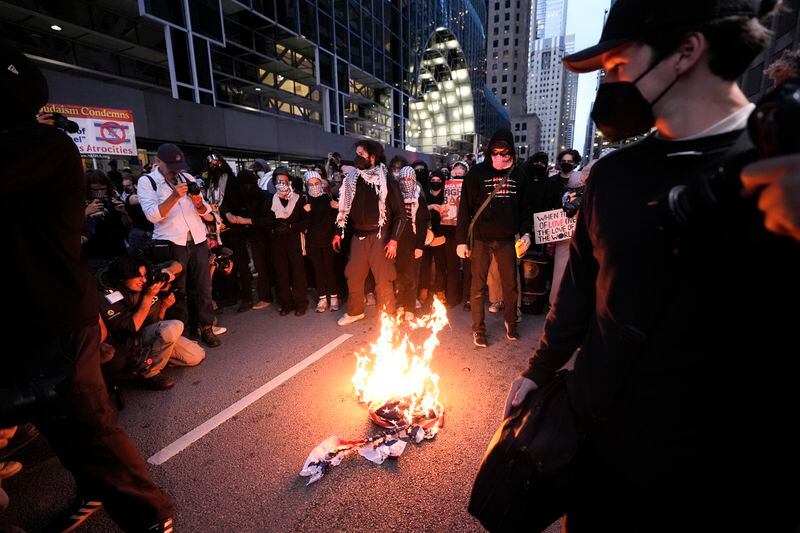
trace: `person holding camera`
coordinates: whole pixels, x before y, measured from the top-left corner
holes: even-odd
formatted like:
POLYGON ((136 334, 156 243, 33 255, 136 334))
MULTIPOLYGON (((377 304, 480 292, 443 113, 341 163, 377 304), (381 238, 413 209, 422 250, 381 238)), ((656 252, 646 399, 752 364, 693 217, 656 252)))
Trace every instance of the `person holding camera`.
POLYGON ((100 501, 116 524, 125 531, 171 531, 174 508, 169 497, 155 485, 137 448, 119 422, 110 403, 100 364, 101 323, 96 292, 89 272, 80 256, 80 236, 85 220, 86 185, 79 152, 70 137, 55 127, 36 122, 36 114, 48 100, 48 83, 36 65, 17 50, 0 44, 0 210, 4 213, 7 232, 4 243, 12 260, 4 263, 5 297, 15 306, 4 322, 14 334, 6 338, 0 359, 0 388, 6 398, 17 392, 46 389, 47 393, 21 397, 35 398, 32 402, 2 403, 0 426, 6 427, 33 421, 64 465, 75 478, 77 494, 100 501), (36 198, 37 209, 31 209, 31 199, 36 198))
POLYGON ((174 262, 161 266, 152 266, 142 259, 129 256, 123 256, 113 261, 107 270, 99 276, 101 314, 109 334, 109 342, 115 349, 115 359, 119 359, 120 374, 134 375, 138 380, 140 385, 151 390, 166 390, 174 387, 174 379, 160 373, 169 362, 183 366, 196 366, 205 358, 205 353, 201 347, 182 337, 183 323, 178 320, 165 320, 166 311, 176 302, 176 296, 169 286, 181 272, 181 263, 174 262))
POLYGON ((109 178, 101 170, 90 170, 86 172, 87 190, 86 221, 82 237, 82 249, 83 255, 90 265, 94 273, 103 269, 115 258, 126 253, 126 239, 132 226, 132 221, 126 210, 125 205, 118 196, 109 178))
MULTIPOLYGON (((199 321, 201 339, 209 347, 219 346, 221 342, 213 330, 214 318, 211 290, 209 248, 207 242, 206 222, 213 223, 215 219, 210 207, 204 200, 194 177, 185 172, 188 168, 183 152, 175 144, 162 144, 158 149, 154 168, 150 173, 140 177, 137 187, 139 202, 148 220, 154 224, 153 239, 163 257, 153 257, 158 262, 176 260, 182 265, 184 274, 178 277, 172 285, 184 295, 188 276, 192 278, 195 302, 199 321)), ((184 323, 184 329, 188 331, 188 312, 186 298, 178 298, 171 311, 173 317, 184 323)))
MULTIPOLYGON (((568 376, 570 399, 585 434, 570 470, 574 483, 565 519, 570 532, 614 530, 622 517, 636 529, 719 531, 795 531, 799 522, 800 441, 786 424, 797 418, 796 378, 800 365, 790 332, 797 328, 797 314, 780 311, 800 297, 797 269, 800 264, 800 245, 790 238, 769 232, 761 212, 770 201, 733 194, 712 213, 689 212, 699 224, 675 225, 675 210, 662 211, 663 204, 673 206, 681 191, 707 187, 720 168, 739 158, 749 142, 745 126, 754 108, 735 82, 765 47, 770 34, 758 19, 757 2, 724 0, 710 1, 619 0, 612 6, 599 44, 563 59, 567 68, 575 72, 606 71, 592 113, 598 128, 612 141, 656 130, 642 140, 598 160, 591 170, 572 242, 565 276, 530 365, 513 383, 507 399, 506 415, 533 391, 548 384, 576 351, 573 373, 568 376)), ((754 181, 758 168, 744 172, 754 181)))

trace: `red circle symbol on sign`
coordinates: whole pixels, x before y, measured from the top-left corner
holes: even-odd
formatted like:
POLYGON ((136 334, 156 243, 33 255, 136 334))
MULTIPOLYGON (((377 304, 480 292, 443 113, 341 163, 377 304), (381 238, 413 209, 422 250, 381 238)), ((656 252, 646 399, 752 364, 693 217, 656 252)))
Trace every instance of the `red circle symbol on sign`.
POLYGON ((104 123, 100 126, 100 135, 103 140, 111 144, 116 145, 120 144, 126 141, 126 129, 118 123, 109 121, 104 123))

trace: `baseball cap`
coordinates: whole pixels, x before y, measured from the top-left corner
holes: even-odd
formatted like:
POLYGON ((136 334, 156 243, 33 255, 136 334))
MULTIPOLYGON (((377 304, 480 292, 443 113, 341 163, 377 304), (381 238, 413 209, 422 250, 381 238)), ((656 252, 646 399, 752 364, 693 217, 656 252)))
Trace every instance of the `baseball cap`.
POLYGON ((563 58, 563 62, 568 70, 578 73, 590 72, 602 68, 602 55, 619 47, 671 28, 689 25, 700 25, 723 18, 733 16, 758 17, 760 1, 756 0, 618 0, 611 8, 598 44, 563 58))
POLYGON ((174 144, 169 143, 167 144, 163 144, 158 147, 157 154, 158 159, 163 162, 168 172, 176 172, 184 170, 188 170, 188 166, 185 160, 184 154, 180 148, 174 144))
POLYGON ((273 178, 275 178, 279 175, 284 175, 291 178, 291 174, 288 168, 287 168, 283 166, 278 166, 273 173, 273 178))

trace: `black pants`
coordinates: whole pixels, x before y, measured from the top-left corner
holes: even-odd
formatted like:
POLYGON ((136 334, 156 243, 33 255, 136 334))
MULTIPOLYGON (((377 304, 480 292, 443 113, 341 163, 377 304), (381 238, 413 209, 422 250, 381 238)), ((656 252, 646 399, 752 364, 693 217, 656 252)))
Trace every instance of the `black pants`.
POLYGON ((301 238, 299 233, 291 231, 283 234, 274 234, 273 232, 271 246, 272 257, 276 273, 276 289, 279 305, 284 309, 294 309, 301 312, 308 308, 307 290, 307 281, 304 260, 301 247, 301 238))
POLYGON ((329 243, 325 245, 307 248, 307 253, 312 263, 314 271, 316 288, 319 298, 338 294, 334 262, 334 252, 329 243))
POLYGON ((406 312, 414 312, 416 301, 421 259, 415 259, 416 241, 416 236, 413 232, 411 224, 407 224, 404 229, 398 242, 397 254, 395 262, 398 298, 397 306, 403 306, 406 312))
POLYGON ((505 323, 517 323, 517 304, 518 298, 516 254, 514 241, 485 241, 475 240, 470 258, 472 265, 471 308, 473 323, 473 332, 486 332, 484 320, 485 313, 484 306, 484 300, 487 290, 487 280, 492 255, 496 258, 500 275, 503 292, 503 299, 506 303, 504 313, 505 323))
POLYGON ((270 255, 270 236, 266 229, 259 227, 251 227, 248 236, 248 241, 250 245, 250 249, 258 278, 256 288, 259 301, 273 302, 272 294, 271 283, 272 277, 270 273, 269 261, 270 255))
POLYGON ((110 403, 100 364, 100 329, 98 325, 91 325, 46 345, 32 346, 24 344, 27 369, 16 363, 17 369, 9 371, 0 365, 0 382, 9 379, 17 384, 23 383, 36 374, 53 375, 67 374, 68 378, 58 387, 59 402, 52 410, 38 416, 33 422, 46 438, 63 465, 74 476, 79 497, 101 500, 110 517, 125 531, 145 531, 148 527, 174 515, 174 509, 171 500, 152 480, 144 460, 131 439, 119 423, 110 403))
POLYGON ((390 314, 395 313, 395 301, 393 287, 393 283, 396 278, 396 272, 394 264, 386 257, 384 248, 386 239, 385 235, 380 239, 374 233, 363 237, 353 236, 351 240, 349 260, 345 269, 345 273, 348 283, 348 290, 347 315, 354 316, 364 313, 364 298, 365 282, 370 272, 374 275, 376 296, 379 312, 384 310, 390 314))
POLYGON ((462 266, 462 261, 457 254, 457 246, 454 227, 445 227, 443 230, 446 240, 444 247, 446 266, 446 281, 445 296, 449 306, 454 306, 458 305, 465 299, 469 298, 471 283, 471 264, 469 260, 464 260, 462 266))
POLYGON ((267 268, 265 235, 260 228, 236 228, 225 233, 225 243, 234 253, 234 266, 239 278, 240 300, 249 303, 252 299, 252 274, 250 268, 250 256, 252 251, 252 259, 258 275, 257 284, 258 299, 264 301, 271 301, 269 281, 269 273, 267 268), (250 253, 248 249, 248 243, 250 247, 250 253))
POLYGON ((421 260, 419 289, 431 289, 435 292, 442 292, 446 290, 447 284, 447 277, 450 271, 448 269, 446 244, 442 244, 434 247, 430 246, 426 246, 421 260), (433 268, 435 264, 435 271, 433 268))
POLYGON ((172 259, 182 264, 184 271, 173 281, 173 286, 187 297, 176 298, 176 303, 167 311, 167 318, 181 320, 184 324, 185 331, 190 331, 189 316, 186 298, 192 300, 197 313, 199 327, 209 326, 213 324, 214 319, 212 299, 212 292, 208 245, 205 240, 197 245, 190 242, 185 246, 180 246, 172 243, 170 247, 172 259), (187 294, 187 281, 191 277, 191 291, 187 294))

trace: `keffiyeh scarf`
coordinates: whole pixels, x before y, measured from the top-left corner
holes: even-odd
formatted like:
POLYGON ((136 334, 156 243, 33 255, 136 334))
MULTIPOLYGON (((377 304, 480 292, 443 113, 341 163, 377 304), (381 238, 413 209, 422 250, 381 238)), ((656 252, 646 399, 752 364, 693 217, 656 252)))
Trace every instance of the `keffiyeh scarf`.
POLYGON ((287 219, 291 216, 299 197, 293 190, 288 196, 282 199, 288 200, 288 203, 285 207, 280 201, 281 198, 279 194, 274 194, 272 201, 272 206, 271 208, 277 219, 287 219))
POLYGON ((359 176, 368 184, 373 187, 379 199, 379 210, 378 235, 379 239, 381 235, 381 230, 386 221, 386 201, 388 192, 387 177, 387 170, 385 165, 382 163, 371 169, 367 170, 355 169, 344 178, 339 195, 339 212, 336 220, 337 226, 343 230, 345 228, 354 197, 356 193, 356 187, 359 176))

